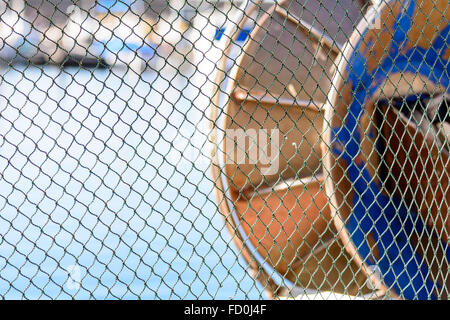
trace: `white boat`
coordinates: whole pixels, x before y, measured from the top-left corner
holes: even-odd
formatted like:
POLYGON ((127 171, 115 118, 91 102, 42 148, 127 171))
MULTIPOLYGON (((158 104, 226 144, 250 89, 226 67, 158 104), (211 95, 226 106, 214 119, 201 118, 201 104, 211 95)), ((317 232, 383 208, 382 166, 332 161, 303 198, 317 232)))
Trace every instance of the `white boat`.
POLYGON ((31 24, 22 17, 25 8, 23 0, 16 0, 10 1, 0 0, 0 10, 1 14, 0 25, 0 63, 7 63, 21 61, 25 60, 27 57, 22 55, 24 51, 20 49, 26 44, 25 35, 30 34, 31 24))
POLYGON ((144 15, 144 3, 137 1, 124 1, 120 2, 103 0, 99 2, 95 8, 94 18, 99 24, 95 36, 96 41, 101 44, 101 53, 107 64, 116 67, 124 67, 131 70, 137 74, 142 73, 146 68, 149 60, 151 60, 155 54, 155 47, 149 37, 150 31, 152 27, 152 22, 146 19, 144 15))
POLYGON ((227 74, 242 51, 245 44, 249 38, 250 33, 254 27, 259 15, 270 7, 273 1, 262 1, 261 12, 257 10, 245 11, 244 9, 251 6, 252 2, 248 1, 244 1, 240 3, 235 3, 228 1, 219 1, 215 6, 201 1, 197 1, 196 14, 192 20, 192 31, 190 35, 191 41, 194 43, 193 54, 194 59, 192 63, 196 69, 196 79, 195 83, 203 83, 202 92, 216 92, 215 83, 216 73, 220 70, 227 74), (234 37, 233 46, 227 46, 229 37, 234 37), (243 19, 244 12, 251 15, 248 19, 243 19), (219 66, 221 60, 225 60, 226 66, 219 66), (245 21, 242 26, 239 21, 245 21), (224 54, 229 58, 223 59, 224 54))
POLYGON ((91 66, 103 66, 103 62, 101 57, 103 47, 95 40, 95 35, 99 27, 99 21, 87 10, 74 5, 70 5, 67 10, 69 16, 67 21, 62 30, 62 34, 58 34, 58 31, 51 27, 48 31, 50 38, 60 39, 52 42, 59 44, 55 51, 62 49, 63 52, 54 53, 52 60, 57 63, 66 66, 74 65, 91 66))
MULTIPOLYGON (((196 71, 204 75, 211 75, 214 71, 218 62, 223 54, 222 44, 225 37, 224 34, 235 27, 234 17, 242 15, 242 9, 250 1, 210 1, 206 2, 201 0, 171 0, 168 7, 169 9, 162 13, 162 17, 155 26, 154 40, 158 46, 158 51, 164 59, 159 70, 167 72, 171 70, 188 77, 196 71), (185 70, 184 66, 190 66, 192 70, 185 70)), ((235 39, 235 45, 227 54, 235 58, 240 54, 249 34, 253 28, 259 14, 273 4, 273 0, 263 0, 260 13, 258 10, 251 13, 251 17, 247 19, 245 25, 239 27, 237 31, 238 35, 235 39)), ((227 61, 234 61, 233 58, 227 61)), ((228 65, 228 69, 232 66, 228 65)))
POLYGON ((167 77, 171 77, 176 74, 182 72, 183 74, 183 69, 189 69, 189 62, 193 58, 192 54, 193 42, 190 32, 189 26, 190 22, 189 12, 187 11, 185 6, 186 2, 182 0, 170 0, 167 7, 161 14, 157 22, 153 27, 152 38, 157 47, 158 57, 153 64, 152 68, 160 72, 164 73, 167 77))
POLYGON ((40 55, 40 59, 45 63, 58 64, 62 62, 67 52, 62 48, 61 44, 61 40, 63 37, 63 33, 62 28, 53 25, 43 30, 33 30, 37 38, 33 43, 37 43, 39 49, 38 54, 40 55))

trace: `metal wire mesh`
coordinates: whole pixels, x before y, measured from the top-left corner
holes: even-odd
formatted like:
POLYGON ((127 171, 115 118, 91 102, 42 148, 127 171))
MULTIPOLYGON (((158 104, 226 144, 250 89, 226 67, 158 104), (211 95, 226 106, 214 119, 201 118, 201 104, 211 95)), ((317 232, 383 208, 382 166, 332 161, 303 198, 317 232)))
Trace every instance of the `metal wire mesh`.
POLYGON ((208 0, 165 1, 87 0, 76 1, 1 0, 0 15, 0 297, 7 299, 230 299, 446 299, 448 294, 449 136, 449 4, 447 0, 396 0, 368 1, 332 0, 230 1, 208 0))

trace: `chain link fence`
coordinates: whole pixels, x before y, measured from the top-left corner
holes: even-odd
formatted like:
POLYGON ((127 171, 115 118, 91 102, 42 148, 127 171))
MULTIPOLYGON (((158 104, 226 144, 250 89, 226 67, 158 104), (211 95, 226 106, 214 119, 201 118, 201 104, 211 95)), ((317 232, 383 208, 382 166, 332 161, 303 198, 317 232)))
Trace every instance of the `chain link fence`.
POLYGON ((222 1, 218 0, 131 1, 123 0, 0 0, 0 298, 11 299, 447 299, 449 284, 449 136, 449 0, 279 0, 222 1))

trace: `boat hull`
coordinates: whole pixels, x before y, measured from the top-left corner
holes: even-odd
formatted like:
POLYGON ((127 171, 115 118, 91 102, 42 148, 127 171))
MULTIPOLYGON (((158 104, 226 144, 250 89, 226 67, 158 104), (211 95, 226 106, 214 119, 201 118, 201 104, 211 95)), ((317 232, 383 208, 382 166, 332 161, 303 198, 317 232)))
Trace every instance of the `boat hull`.
MULTIPOLYGON (((212 139, 214 146, 213 178, 217 186, 218 202, 230 231, 260 282, 267 288, 270 296, 290 295, 289 290, 294 287, 322 291, 331 291, 354 296, 371 293, 376 290, 366 287, 367 274, 352 260, 352 256, 345 251, 343 242, 338 237, 333 225, 322 173, 322 155, 321 136, 323 125, 323 108, 330 85, 336 57, 340 49, 354 28, 353 23, 361 18, 362 5, 358 2, 346 1, 328 1, 327 7, 339 8, 332 13, 320 6, 320 1, 308 1, 308 10, 304 10, 304 1, 284 1, 270 8, 258 20, 234 65, 223 78, 219 75, 216 84, 222 84, 223 94, 216 96, 217 109, 214 105, 211 118, 216 127, 212 139), (343 19, 332 19, 331 15, 339 16, 343 19), (283 280, 276 282, 275 274, 283 280), (332 36, 336 41, 328 41, 332 36)), ((222 66, 230 65, 225 52, 222 66)), ((231 40, 227 47, 233 46, 231 40)))

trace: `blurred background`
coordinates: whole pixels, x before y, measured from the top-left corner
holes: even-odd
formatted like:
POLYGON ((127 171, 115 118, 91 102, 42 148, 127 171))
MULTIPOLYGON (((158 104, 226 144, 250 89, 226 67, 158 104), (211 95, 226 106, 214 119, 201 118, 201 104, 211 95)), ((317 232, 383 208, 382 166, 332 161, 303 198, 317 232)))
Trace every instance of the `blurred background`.
MULTIPOLYGON (((264 298, 264 292, 249 275, 226 230, 215 199, 214 184, 210 177, 210 157, 206 147, 211 127, 206 113, 215 87, 212 80, 217 62, 221 56, 220 41, 232 18, 240 13, 240 1, 153 1, 102 0, 98 1, 36 0, 0 0, 0 297, 8 299, 128 298, 159 299, 204 298, 264 298)), ((245 25, 236 44, 239 49, 253 25, 245 25)))
POLYGON ((200 34, 211 18, 207 32, 211 33, 209 40, 214 36, 213 25, 222 26, 227 17, 223 14, 225 6, 231 7, 232 2, 223 2, 185 1, 127 1, 105 0, 98 1, 84 0, 79 1, 31 0, 1 0, 0 5, 0 36, 1 46, 0 55, 2 63, 17 62, 30 62, 38 64, 57 64, 70 65, 81 61, 84 66, 94 66, 100 59, 101 65, 106 64, 114 66, 131 63, 137 72, 149 66, 158 66, 158 58, 165 58, 176 51, 185 57, 190 52, 188 59, 194 59, 192 48, 200 38, 200 34))

